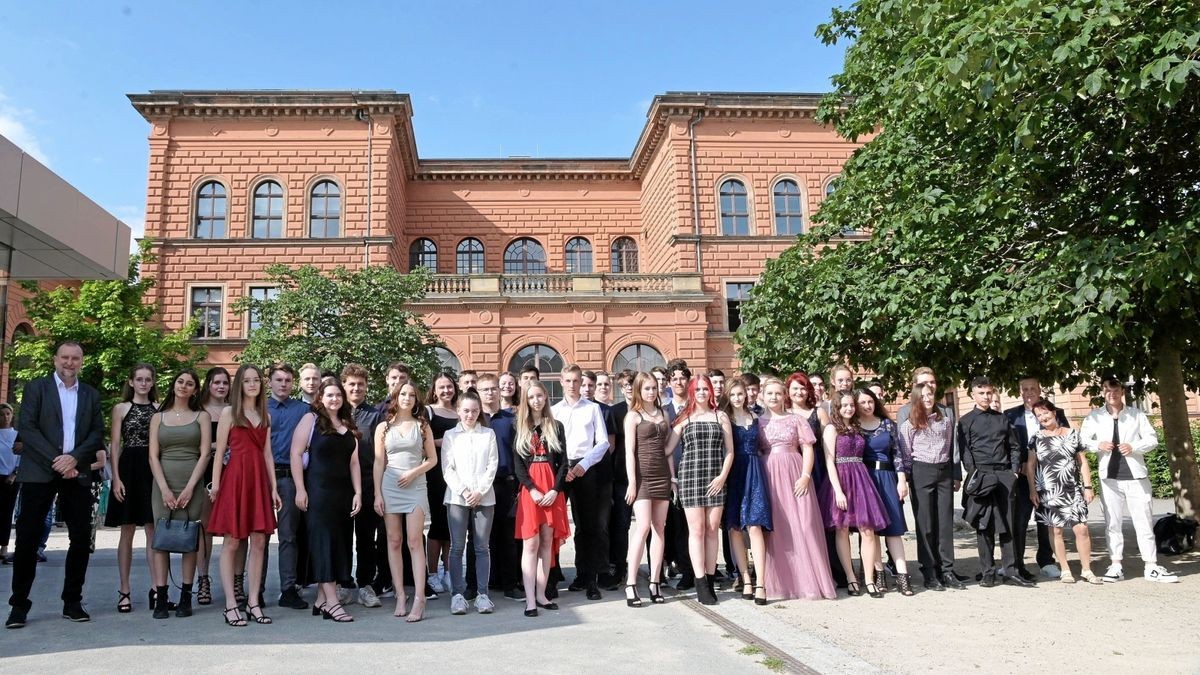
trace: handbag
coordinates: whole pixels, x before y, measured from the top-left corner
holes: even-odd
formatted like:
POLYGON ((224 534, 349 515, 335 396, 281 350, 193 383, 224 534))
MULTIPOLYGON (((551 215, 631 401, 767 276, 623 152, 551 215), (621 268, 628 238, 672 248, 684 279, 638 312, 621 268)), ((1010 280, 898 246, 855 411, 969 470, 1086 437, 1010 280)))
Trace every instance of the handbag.
POLYGON ((199 521, 173 519, 174 509, 167 517, 157 519, 152 545, 152 548, 159 551, 177 553, 193 553, 197 551, 201 525, 199 521))

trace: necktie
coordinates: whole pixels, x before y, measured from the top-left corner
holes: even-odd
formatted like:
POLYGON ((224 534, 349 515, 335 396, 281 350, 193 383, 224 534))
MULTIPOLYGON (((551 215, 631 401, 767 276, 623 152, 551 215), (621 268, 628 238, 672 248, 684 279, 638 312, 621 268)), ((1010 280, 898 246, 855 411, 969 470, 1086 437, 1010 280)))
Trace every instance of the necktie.
POLYGON ((1107 478, 1112 479, 1116 479, 1125 460, 1118 448, 1120 444, 1119 431, 1119 423, 1117 418, 1113 418, 1113 430, 1112 441, 1113 445, 1112 456, 1108 468, 1107 478))

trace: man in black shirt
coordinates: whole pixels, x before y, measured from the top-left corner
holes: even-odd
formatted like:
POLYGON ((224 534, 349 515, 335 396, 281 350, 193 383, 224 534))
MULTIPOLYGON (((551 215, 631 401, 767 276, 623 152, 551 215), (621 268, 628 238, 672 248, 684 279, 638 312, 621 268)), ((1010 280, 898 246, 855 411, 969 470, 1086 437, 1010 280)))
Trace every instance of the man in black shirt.
POLYGON ((353 408, 353 416, 361 437, 358 442, 358 452, 361 477, 362 508, 354 518, 354 535, 357 565, 354 579, 343 580, 343 587, 349 589, 358 587, 358 601, 365 607, 381 607, 379 597, 392 583, 387 555, 386 534, 382 518, 374 509, 375 496, 374 481, 374 430, 383 417, 376 407, 367 403, 368 372, 361 364, 346 364, 341 373, 341 378, 349 402, 353 408))
POLYGON ((969 384, 975 408, 960 418, 956 427, 962 463, 967 474, 964 490, 964 519, 974 527, 977 533, 977 545, 982 570, 980 582, 983 587, 990 587, 1002 583, 1023 587, 1033 586, 1016 574, 1014 563, 1013 533, 1014 511, 1014 489, 1020 468, 1020 445, 1016 432, 1006 416, 991 407, 996 395, 992 384, 987 377, 977 377, 969 384), (998 535, 1001 548, 1001 565, 997 567, 994 560, 995 541, 998 535))

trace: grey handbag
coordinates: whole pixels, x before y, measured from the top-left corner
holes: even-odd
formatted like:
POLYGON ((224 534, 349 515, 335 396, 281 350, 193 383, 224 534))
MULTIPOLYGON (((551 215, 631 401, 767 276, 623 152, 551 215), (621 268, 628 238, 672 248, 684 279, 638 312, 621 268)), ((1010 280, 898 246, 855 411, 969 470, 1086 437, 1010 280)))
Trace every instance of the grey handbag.
POLYGON ((152 544, 152 548, 159 551, 177 553, 193 553, 197 551, 201 525, 199 521, 181 520, 173 519, 174 509, 168 516, 157 520, 152 544))

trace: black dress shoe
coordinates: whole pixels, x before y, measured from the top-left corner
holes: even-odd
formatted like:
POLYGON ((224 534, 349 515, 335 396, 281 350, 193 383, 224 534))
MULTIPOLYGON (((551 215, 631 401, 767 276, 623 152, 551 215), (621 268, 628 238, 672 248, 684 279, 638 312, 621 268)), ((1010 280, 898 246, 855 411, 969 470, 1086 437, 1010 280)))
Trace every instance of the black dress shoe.
POLYGON ((924 588, 928 590, 939 591, 945 591, 946 587, 936 578, 927 578, 924 582, 924 588))
POLYGON ((546 603, 536 603, 537 607, 548 610, 554 611, 559 610, 559 606, 554 602, 550 602, 546 603))
POLYGON ((298 592, 294 589, 290 589, 285 591, 279 596, 278 603, 280 607, 302 610, 309 607, 308 603, 301 598, 298 592))
POLYGON ((994 587, 996 584, 996 576, 994 572, 980 573, 980 586, 987 588, 994 587))
POLYGON ((582 579, 577 576, 569 585, 567 590, 571 592, 580 592, 585 590, 586 586, 582 580, 582 579))
POLYGON ((5 626, 8 629, 15 629, 22 628, 26 625, 28 610, 27 608, 13 607, 6 621, 5 626))
POLYGON ((90 615, 85 611, 79 602, 65 604, 63 609, 62 616, 67 619, 74 622, 86 622, 90 621, 90 615))
POLYGON ((1031 588, 1035 587, 1034 584, 1021 578, 1020 576, 1008 574, 1000 575, 1001 583, 1026 588, 1031 588))
POLYGON ((957 590, 964 590, 966 587, 956 574, 950 573, 946 573, 941 576, 940 584, 945 588, 949 588, 957 590))
POLYGON ((1017 569, 1017 575, 1022 579, 1027 582, 1034 583, 1036 580, 1036 576, 1023 567, 1017 569))
POLYGON ((961 575, 955 572, 950 573, 960 582, 965 582, 969 580, 969 576, 961 575))
POLYGON ((611 574, 604 574, 599 577, 597 585, 604 590, 611 591, 615 591, 619 590, 622 584, 621 579, 611 574))
POLYGON ((676 585, 676 589, 681 591, 695 589, 695 579, 693 575, 687 574, 688 575, 683 575, 676 585))
POLYGON ((586 596, 588 600, 598 600, 602 599, 602 595, 599 589, 596 585, 589 585, 586 590, 586 596))

